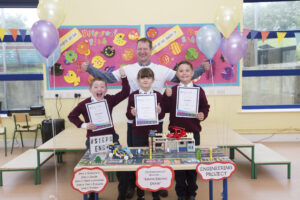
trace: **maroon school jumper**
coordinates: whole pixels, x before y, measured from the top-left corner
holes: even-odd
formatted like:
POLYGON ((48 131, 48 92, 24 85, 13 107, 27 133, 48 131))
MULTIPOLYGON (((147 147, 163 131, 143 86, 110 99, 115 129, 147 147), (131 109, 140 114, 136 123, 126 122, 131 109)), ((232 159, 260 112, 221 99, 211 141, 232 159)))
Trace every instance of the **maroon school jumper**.
MULTIPOLYGON (((90 122, 87 111, 86 106, 87 103, 91 103, 91 97, 80 102, 71 112, 68 116, 69 120, 76 126, 80 128, 83 123, 85 122, 86 123, 90 122), (84 118, 84 122, 78 117, 82 114, 84 118)), ((112 111, 115 106, 128 97, 130 92, 130 88, 128 82, 127 77, 123 78, 122 79, 122 90, 118 93, 114 95, 110 95, 108 94, 104 96, 104 99, 106 99, 111 117, 112 115, 112 111)), ((104 129, 93 132, 92 130, 87 130, 87 137, 103 135, 112 134, 116 133, 115 132, 114 127, 104 129)))

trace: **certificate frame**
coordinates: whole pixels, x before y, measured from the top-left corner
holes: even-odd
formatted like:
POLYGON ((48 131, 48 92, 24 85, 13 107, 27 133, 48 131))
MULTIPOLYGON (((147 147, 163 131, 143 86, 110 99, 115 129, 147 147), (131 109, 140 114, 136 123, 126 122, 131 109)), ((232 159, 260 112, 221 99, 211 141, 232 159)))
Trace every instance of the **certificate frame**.
MULTIPOLYGON (((176 117, 189 118, 196 118, 196 116, 199 110, 199 98, 200 88, 198 87, 183 87, 179 86, 177 89, 176 110, 176 117), (194 105, 194 107, 192 109, 188 110, 182 108, 180 100, 182 100, 181 96, 183 92, 186 93, 191 94, 188 96, 192 96, 192 94, 195 94, 195 99, 193 100, 197 101, 193 103, 194 105)), ((190 100, 194 99, 192 98, 193 99, 188 99, 190 100)), ((191 106, 193 106, 192 104, 191 106)))
MULTIPOLYGON (((98 127, 94 130, 92 130, 93 132, 113 127, 113 125, 107 102, 106 99, 95 102, 93 102, 85 104, 90 122, 96 125, 98 127), (102 113, 103 119, 105 120, 104 123, 99 123, 96 118, 95 115, 97 115, 97 111, 96 110, 97 106, 101 108, 104 108, 104 113, 102 113)), ((98 114, 99 116, 99 113, 98 114)))
POLYGON ((134 100, 136 111, 136 126, 143 126, 154 125, 158 125, 159 123, 157 109, 157 97, 155 93, 151 94, 135 94, 134 96, 134 100), (138 102, 141 102, 141 100, 151 100, 152 97, 152 103, 148 104, 149 107, 153 106, 154 108, 154 115, 152 115, 151 117, 145 118, 143 115, 146 113, 141 114, 138 108, 138 102))

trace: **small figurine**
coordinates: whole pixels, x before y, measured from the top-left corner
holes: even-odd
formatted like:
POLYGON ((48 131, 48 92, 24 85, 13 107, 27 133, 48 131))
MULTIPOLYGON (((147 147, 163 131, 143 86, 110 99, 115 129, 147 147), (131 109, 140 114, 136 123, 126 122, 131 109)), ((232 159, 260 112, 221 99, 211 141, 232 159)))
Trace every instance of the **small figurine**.
POLYGON ((174 131, 174 133, 171 133, 167 134, 167 137, 172 138, 176 138, 178 140, 182 139, 180 138, 182 137, 186 137, 186 132, 184 128, 173 126, 169 127, 172 128, 174 131))
POLYGON ((101 163, 101 160, 100 156, 96 156, 96 158, 94 160, 95 163, 101 163))
POLYGON ((121 159, 128 160, 129 158, 133 158, 133 155, 130 150, 126 147, 122 148, 122 147, 119 143, 115 142, 115 143, 110 144, 108 147, 111 152, 109 153, 109 157, 112 158, 114 157, 112 156, 114 156, 121 159))

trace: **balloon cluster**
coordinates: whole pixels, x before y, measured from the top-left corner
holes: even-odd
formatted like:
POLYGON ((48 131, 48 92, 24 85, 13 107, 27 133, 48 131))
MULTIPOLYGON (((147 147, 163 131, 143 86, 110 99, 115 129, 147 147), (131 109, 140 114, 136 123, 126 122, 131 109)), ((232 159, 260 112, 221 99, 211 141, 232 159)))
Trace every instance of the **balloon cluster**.
POLYGON ((57 29, 63 22, 65 17, 64 6, 62 5, 62 1, 58 0, 41 0, 37 7, 38 13, 40 20, 34 23, 31 28, 30 34, 32 43, 39 53, 42 61, 46 66, 51 66, 59 59, 61 51, 59 44, 59 34, 57 29))
POLYGON ((240 20, 241 15, 239 10, 233 5, 222 5, 217 11, 215 17, 215 23, 216 27, 212 25, 203 26, 203 27, 199 29, 196 39, 199 50, 203 52, 207 58, 211 61, 219 47, 221 50, 222 54, 228 63, 233 66, 238 63, 241 58, 246 54, 248 48, 248 44, 246 36, 238 30, 235 30, 240 20), (221 38, 221 32, 224 35, 221 38))

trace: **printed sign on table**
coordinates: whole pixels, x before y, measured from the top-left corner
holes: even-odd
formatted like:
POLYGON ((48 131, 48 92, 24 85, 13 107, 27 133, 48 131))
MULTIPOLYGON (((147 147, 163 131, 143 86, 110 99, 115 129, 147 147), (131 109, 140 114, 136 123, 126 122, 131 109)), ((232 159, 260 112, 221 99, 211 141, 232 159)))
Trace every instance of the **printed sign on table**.
POLYGON ((84 168, 77 170, 73 173, 73 176, 71 181, 71 185, 73 189, 78 191, 83 194, 88 194, 86 193, 94 192, 99 193, 103 191, 108 183, 108 179, 106 175, 103 170, 97 167, 95 168, 84 168))
POLYGON ((136 174, 136 184, 139 188, 143 190, 147 190, 155 192, 159 190, 167 190, 171 188, 173 183, 174 175, 174 171, 171 167, 167 166, 156 165, 153 165, 149 166, 142 166, 137 169, 136 174))
POLYGON ((200 175, 201 179, 206 181, 209 180, 220 180, 231 177, 231 175, 235 172, 236 168, 236 166, 234 163, 230 162, 214 162, 212 163, 202 163, 198 164, 196 170, 199 175, 200 175))
POLYGON ((113 143, 113 137, 110 133, 109 135, 96 136, 90 137, 90 152, 91 154, 100 153, 104 153, 108 151, 108 145, 112 143, 113 143))

